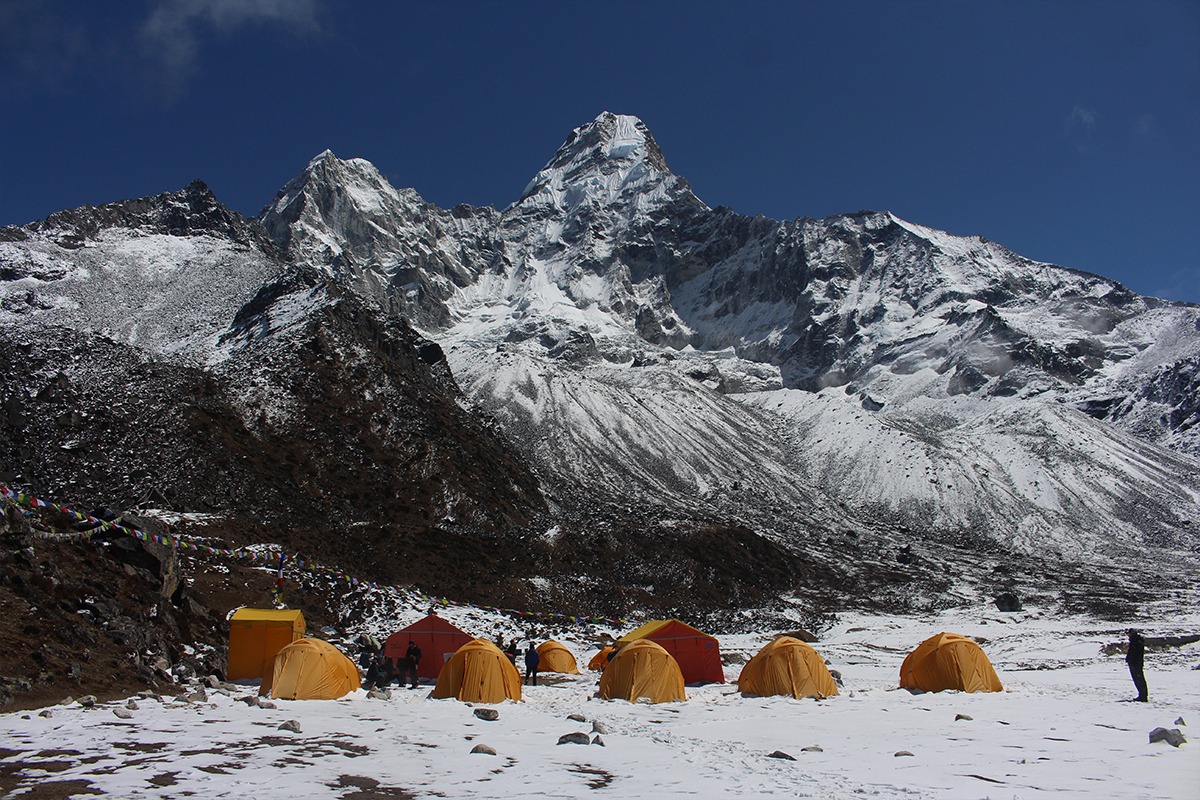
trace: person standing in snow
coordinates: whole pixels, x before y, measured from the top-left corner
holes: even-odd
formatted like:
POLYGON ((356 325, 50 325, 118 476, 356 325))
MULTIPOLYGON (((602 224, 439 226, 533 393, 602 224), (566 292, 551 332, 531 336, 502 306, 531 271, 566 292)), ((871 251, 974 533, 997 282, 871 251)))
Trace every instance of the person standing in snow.
POLYGON ((1129 640, 1126 658, 1132 679, 1138 691, 1138 696, 1134 700, 1142 702, 1148 702, 1148 689, 1143 670, 1145 643, 1144 638, 1138 630, 1132 628, 1128 630, 1129 640))
POLYGON ((516 661, 515 661, 517 653, 516 639, 513 639, 503 651, 513 665, 516 666, 516 661))
POLYGON ((418 677, 417 672, 418 666, 422 653, 418 645, 412 640, 410 640, 405 655, 406 669, 405 676, 411 684, 408 688, 413 689, 418 688, 418 677))
POLYGON ((525 660, 526 670, 525 681, 531 685, 537 685, 537 673, 540 660, 540 655, 534 647, 531 640, 525 654, 525 660))

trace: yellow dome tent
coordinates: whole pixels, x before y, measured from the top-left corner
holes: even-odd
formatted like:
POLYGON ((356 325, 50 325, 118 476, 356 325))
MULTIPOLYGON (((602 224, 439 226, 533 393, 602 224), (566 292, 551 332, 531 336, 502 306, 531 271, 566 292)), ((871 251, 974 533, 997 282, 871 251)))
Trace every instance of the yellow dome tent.
POLYGON ((484 703, 500 703, 507 698, 520 702, 522 679, 516 668, 492 642, 482 639, 475 639, 461 646, 445 663, 439 674, 432 695, 433 699, 456 698, 462 701, 484 703))
POLYGON ((280 649, 273 659, 264 677, 258 694, 278 699, 304 700, 309 699, 337 699, 357 689, 360 683, 358 669, 351 660, 333 645, 321 639, 303 638, 280 649))
POLYGON ((1004 690, 994 669, 978 644, 970 639, 957 634, 943 632, 926 640, 906 657, 900 669, 900 688, 921 690, 931 692, 953 689, 968 692, 998 692, 1004 690))
POLYGON ((226 676, 228 680, 263 678, 273 658, 282 647, 302 638, 305 632, 305 619, 299 610, 287 610, 238 608, 230 618, 228 665, 226 676))
POLYGON ((599 689, 600 696, 605 699, 623 699, 634 702, 647 697, 652 704, 686 699, 683 676, 678 663, 663 647, 652 641, 641 639, 623 645, 608 664, 601 677, 599 689))
POLYGON ((568 648, 555 640, 548 640, 536 648, 540 658, 539 671, 548 672, 579 674, 579 670, 574 656, 568 648))
POLYGON ((590 661, 588 665, 588 670, 600 671, 604 670, 608 663, 608 655, 614 651, 616 647, 606 646, 599 651, 590 661))
POLYGON ((789 695, 795 698, 810 697, 823 698, 838 694, 837 686, 820 656, 809 644, 788 636, 780 636, 763 647, 743 668, 738 679, 738 686, 741 693, 760 696, 789 695))

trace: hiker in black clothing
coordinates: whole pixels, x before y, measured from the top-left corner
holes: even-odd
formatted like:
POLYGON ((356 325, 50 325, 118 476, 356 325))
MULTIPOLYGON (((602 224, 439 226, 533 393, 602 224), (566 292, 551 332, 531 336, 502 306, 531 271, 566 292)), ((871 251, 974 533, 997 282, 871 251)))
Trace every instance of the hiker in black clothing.
POLYGON ((514 639, 503 651, 513 665, 516 666, 516 661, 515 661, 517 653, 516 639, 514 639))
POLYGON ((411 682, 410 689, 414 689, 418 688, 418 677, 417 672, 419 661, 422 655, 420 648, 414 641, 410 640, 405 654, 406 666, 406 672, 405 677, 411 682))
POLYGON ((526 671, 525 680, 531 685, 537 686, 537 673, 540 660, 540 655, 530 642, 525 654, 525 659, 526 671))
POLYGON ((1145 639, 1137 629, 1128 629, 1129 641, 1126 659, 1132 679, 1138 691, 1138 695, 1134 700, 1142 702, 1148 702, 1148 689, 1143 670, 1145 639))

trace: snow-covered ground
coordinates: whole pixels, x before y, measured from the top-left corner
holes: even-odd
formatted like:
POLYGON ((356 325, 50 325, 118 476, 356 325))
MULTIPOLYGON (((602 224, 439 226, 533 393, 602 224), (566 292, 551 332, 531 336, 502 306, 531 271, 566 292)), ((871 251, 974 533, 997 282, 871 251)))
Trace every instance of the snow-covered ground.
MULTIPOLYGON (((83 781, 112 796, 236 798, 541 797, 849 797, 1034 798, 1038 797, 1193 798, 1200 796, 1200 766, 1194 739, 1178 748, 1147 740, 1154 727, 1200 730, 1200 644, 1152 651, 1146 656, 1150 703, 1126 702, 1135 694, 1121 653, 1104 654, 1103 646, 1124 641, 1123 625, 1032 610, 1011 614, 977 606, 920 619, 872 616, 844 616, 815 646, 845 680, 842 695, 824 701, 742 697, 731 684, 689 688, 687 702, 647 706, 596 699, 596 675, 550 676, 545 685, 526 688, 523 703, 501 703, 497 722, 478 719, 466 703, 428 700, 429 689, 395 690, 390 700, 370 699, 361 691, 339 701, 278 701, 276 710, 247 706, 226 693, 209 690, 207 703, 141 698, 129 721, 113 715, 123 702, 85 709, 77 705, 52 707, 48 719, 34 712, 0 715, 0 768, 11 775, 20 761, 26 781, 12 796, 19 797, 43 781, 83 781), (903 656, 926 637, 944 629, 980 639, 1006 687, 1004 693, 968 695, 956 692, 916 695, 895 688, 903 656), (592 732, 592 719, 604 726, 603 745, 556 744, 563 733, 592 732), (497 756, 469 753, 480 742, 495 748, 497 756), (278 729, 287 719, 299 722, 300 734, 278 729), (796 759, 769 758, 777 749, 796 759), (566 718, 581 713, 588 723, 566 718)), ((1141 625, 1150 636, 1200 632, 1200 609, 1191 597, 1144 610, 1141 625)), ((727 657, 749 656, 768 640, 769 633, 719 637, 727 657)), ((583 665, 593 652, 571 644, 583 665)), ((741 665, 729 664, 725 675, 735 680, 741 665)), ((447 609, 447 617, 479 613, 447 609)))

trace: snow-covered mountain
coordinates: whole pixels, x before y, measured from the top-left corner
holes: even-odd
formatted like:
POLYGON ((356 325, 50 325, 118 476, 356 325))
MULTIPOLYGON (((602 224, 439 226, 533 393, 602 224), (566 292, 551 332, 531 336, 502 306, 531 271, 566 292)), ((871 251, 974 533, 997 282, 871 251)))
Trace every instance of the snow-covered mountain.
MULTIPOLYGON (((404 536, 423 527, 467 554, 483 540, 506 543, 497 570, 516 581, 502 591, 533 603, 551 577, 567 602, 611 602, 616 614, 635 604, 694 602, 710 609, 808 590, 811 603, 943 604, 1009 586, 1060 587, 1130 598, 1143 589, 1194 579, 1200 515, 1200 307, 1139 296, 1103 277, 1030 261, 979 237, 956 237, 877 212, 779 222, 706 205, 672 172, 649 130, 636 118, 606 113, 575 131, 509 208, 439 207, 389 183, 369 162, 322 153, 281 190, 255 223, 226 210, 198 182, 179 193, 65 212, 26 227, 0 229, 0 315, 8 328, 5 448, 21 476, 38 457, 43 483, 73 475, 79 490, 97 491, 138 476, 181 476, 197 458, 222 463, 187 503, 281 522, 307 502, 368 561, 401 577, 447 580, 446 570, 412 572, 414 553, 443 566, 442 556, 404 536), (145 468, 70 466, 53 448, 85 441, 77 430, 38 429, 47 441, 36 451, 19 444, 31 407, 62 415, 62 395, 47 389, 61 360, 72 400, 82 380, 127 380, 153 361, 177 369, 155 389, 174 442, 204 440, 204 447, 173 460, 97 433, 89 447, 121 450, 145 468), (85 367, 71 351, 111 352, 119 368, 85 367), (208 400, 167 403, 181 390, 208 400)), ((456 559, 456 591, 477 592, 488 561, 456 559)))
POLYGON ((1028 260, 980 237, 957 237, 876 212, 782 222, 706 206, 672 173, 650 131, 636 118, 606 113, 574 132, 510 208, 435 211, 411 192, 396 192, 368 165, 321 154, 261 216, 280 241, 333 241, 333 246, 288 246, 293 258, 325 263, 341 258, 358 291, 382 308, 401 309, 442 346, 469 399, 495 417, 540 469, 545 483, 586 496, 616 495, 632 503, 742 519, 792 544, 844 517, 917 543, 940 541, 1107 563, 1156 547, 1193 551, 1200 493, 1199 308, 1136 295, 1108 278, 1028 260))

